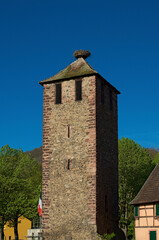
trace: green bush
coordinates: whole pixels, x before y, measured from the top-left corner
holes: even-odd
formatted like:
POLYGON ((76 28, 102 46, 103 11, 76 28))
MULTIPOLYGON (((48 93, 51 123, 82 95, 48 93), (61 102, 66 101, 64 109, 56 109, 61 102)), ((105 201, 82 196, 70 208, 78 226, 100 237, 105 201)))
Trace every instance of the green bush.
POLYGON ((105 233, 107 234, 105 234, 99 238, 98 239, 98 240, 103 239, 110 240, 114 238, 115 237, 115 233, 114 232, 110 234, 105 233))

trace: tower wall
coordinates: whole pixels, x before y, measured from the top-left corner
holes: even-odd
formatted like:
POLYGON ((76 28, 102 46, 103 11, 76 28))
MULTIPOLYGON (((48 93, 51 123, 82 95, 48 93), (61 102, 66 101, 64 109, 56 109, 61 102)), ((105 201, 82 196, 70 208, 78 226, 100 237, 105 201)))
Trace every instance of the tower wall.
POLYGON ((105 84, 103 79, 99 78, 97 80, 96 94, 97 93, 96 103, 97 109, 96 114, 97 122, 96 120, 97 142, 97 231, 101 234, 115 232, 118 226, 118 140, 117 117, 117 95, 115 91, 107 84, 105 84), (102 92, 101 85, 103 89, 104 102, 102 104, 101 98, 102 92))
POLYGON ((62 82, 62 104, 55 104, 55 83, 44 84, 43 123, 43 185, 42 189, 43 197, 43 214, 42 218, 43 232, 43 239, 46 240, 96 240, 96 155, 96 76, 91 76, 82 78, 82 101, 75 101, 75 81, 74 79, 62 82), (70 135, 68 138, 68 127, 69 126, 70 135), (69 161, 69 169, 68 169, 68 159, 69 161))

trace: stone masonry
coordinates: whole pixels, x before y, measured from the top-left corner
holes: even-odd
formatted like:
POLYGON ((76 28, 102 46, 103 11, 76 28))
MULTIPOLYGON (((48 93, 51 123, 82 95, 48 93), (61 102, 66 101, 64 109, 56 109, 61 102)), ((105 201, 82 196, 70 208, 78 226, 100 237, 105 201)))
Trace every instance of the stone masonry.
POLYGON ((43 105, 43 159, 42 163, 43 173, 42 198, 43 202, 43 213, 42 217, 43 235, 43 240, 97 240, 97 232, 101 234, 116 231, 118 224, 118 156, 117 111, 117 97, 118 91, 94 70, 90 67, 84 59, 80 56, 74 63, 56 75, 41 82, 44 88, 43 105), (75 81, 78 79, 82 80, 82 100, 75 102, 75 81), (61 105, 55 103, 57 83, 61 83, 62 89, 61 105), (101 94, 104 94, 104 103, 101 102, 101 94))

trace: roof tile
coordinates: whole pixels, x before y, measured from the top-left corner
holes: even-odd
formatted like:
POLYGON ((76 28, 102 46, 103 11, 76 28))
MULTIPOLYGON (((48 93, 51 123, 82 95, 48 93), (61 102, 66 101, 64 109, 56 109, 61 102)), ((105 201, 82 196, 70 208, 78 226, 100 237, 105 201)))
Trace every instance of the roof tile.
POLYGON ((154 169, 146 181, 137 195, 130 203, 132 205, 137 205, 141 204, 150 203, 159 202, 159 163, 154 169))

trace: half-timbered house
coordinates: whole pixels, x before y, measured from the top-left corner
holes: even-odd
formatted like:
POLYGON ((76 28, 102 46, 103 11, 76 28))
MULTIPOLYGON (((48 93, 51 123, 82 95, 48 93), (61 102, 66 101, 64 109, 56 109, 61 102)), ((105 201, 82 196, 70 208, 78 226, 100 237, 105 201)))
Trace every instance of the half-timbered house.
POLYGON ((130 204, 134 205, 135 226, 135 240, 142 240, 140 239, 147 240, 155 240, 159 239, 159 163, 154 169, 141 189, 137 195, 132 201, 130 204))

